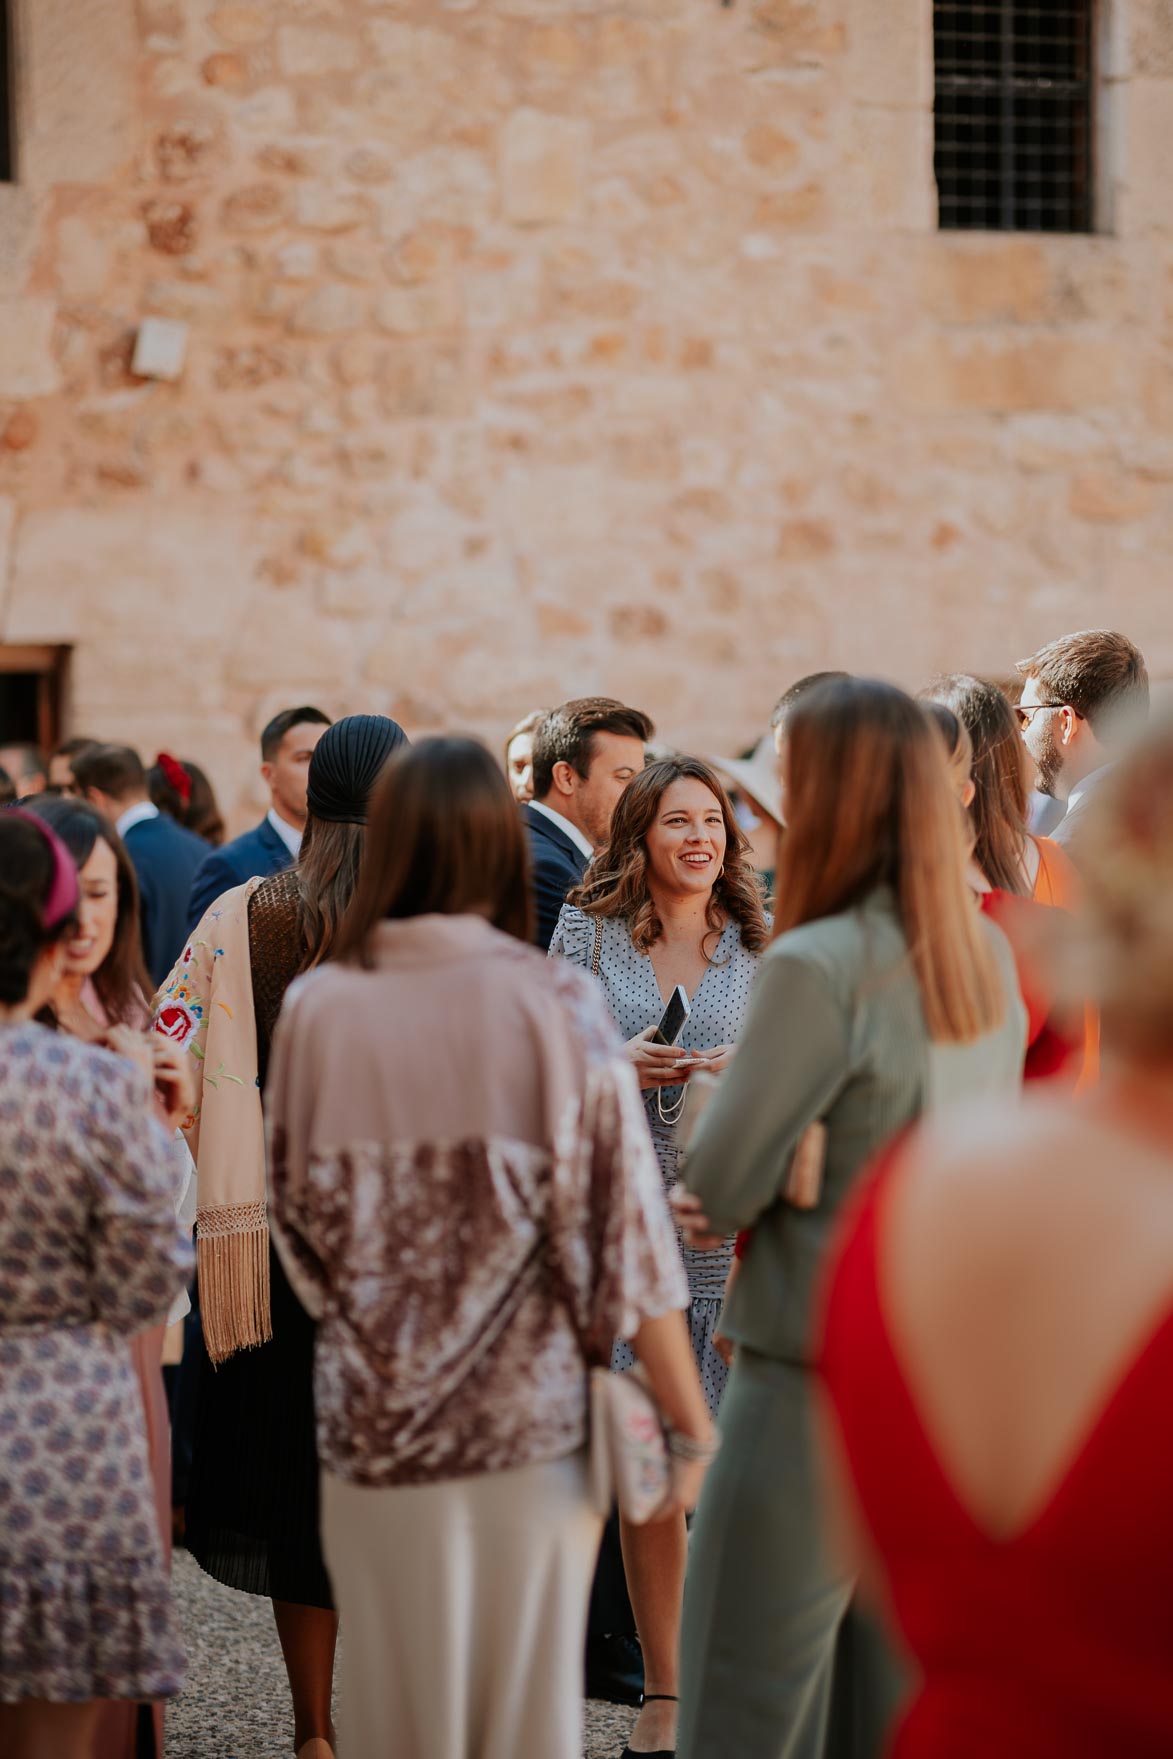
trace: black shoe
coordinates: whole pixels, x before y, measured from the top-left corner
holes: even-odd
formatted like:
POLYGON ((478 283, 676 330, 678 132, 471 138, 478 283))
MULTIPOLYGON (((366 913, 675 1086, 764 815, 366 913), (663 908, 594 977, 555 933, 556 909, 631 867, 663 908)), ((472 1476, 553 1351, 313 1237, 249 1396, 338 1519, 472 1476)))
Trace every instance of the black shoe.
POLYGON ((586 1645, 585 1694, 586 1698, 637 1707, 642 1703, 644 1672, 642 1652, 636 1638, 618 1633, 589 1637, 586 1645))
MULTIPOLYGON (((634 1752, 630 1746, 626 1746, 619 1759, 676 1759, 676 1749, 664 1749, 638 1753, 634 1752)), ((678 1702, 676 1695, 658 1694, 652 1694, 645 1696, 641 1696, 641 1707, 643 1702, 665 1701, 678 1702)))

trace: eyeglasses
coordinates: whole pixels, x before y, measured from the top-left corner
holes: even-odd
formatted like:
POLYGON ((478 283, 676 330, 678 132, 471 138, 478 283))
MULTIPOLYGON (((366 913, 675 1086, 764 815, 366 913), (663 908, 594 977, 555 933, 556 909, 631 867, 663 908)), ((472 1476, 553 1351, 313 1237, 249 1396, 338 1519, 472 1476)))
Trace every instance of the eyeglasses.
POLYGON ((1055 710, 1070 706, 1062 703, 1040 703, 1024 707, 1020 705, 1015 708, 1015 713, 1020 729, 1026 729, 1031 725, 1032 717, 1037 713, 1043 710, 1055 710))

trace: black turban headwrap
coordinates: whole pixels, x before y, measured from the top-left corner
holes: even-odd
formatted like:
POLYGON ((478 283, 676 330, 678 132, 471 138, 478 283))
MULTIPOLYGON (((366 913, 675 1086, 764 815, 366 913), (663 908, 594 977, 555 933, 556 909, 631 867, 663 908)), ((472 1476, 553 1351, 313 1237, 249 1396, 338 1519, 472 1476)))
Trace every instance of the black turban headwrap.
POLYGON ((366 824, 369 798, 382 767, 392 753, 409 742, 405 733, 395 720, 379 715, 354 715, 343 718, 329 727, 315 746, 309 763, 307 801, 311 816, 328 822, 366 824))

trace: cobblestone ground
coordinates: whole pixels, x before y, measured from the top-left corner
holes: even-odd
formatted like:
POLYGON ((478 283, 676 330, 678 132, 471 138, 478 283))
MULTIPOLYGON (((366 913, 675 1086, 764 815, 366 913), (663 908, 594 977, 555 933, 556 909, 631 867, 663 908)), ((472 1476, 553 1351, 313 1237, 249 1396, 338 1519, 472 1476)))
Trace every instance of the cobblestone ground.
MULTIPOLYGON (((175 1553, 173 1581, 188 1648, 189 1664, 186 1690, 167 1713, 166 1759, 292 1759, 292 1721, 280 1653, 268 1602, 224 1588, 205 1575, 185 1551, 175 1553)), ((613 1759, 621 1752, 634 1718, 634 1711, 599 1703, 587 1704, 586 1759, 613 1759)), ((394 1759, 392 1747, 385 1758, 394 1759)))

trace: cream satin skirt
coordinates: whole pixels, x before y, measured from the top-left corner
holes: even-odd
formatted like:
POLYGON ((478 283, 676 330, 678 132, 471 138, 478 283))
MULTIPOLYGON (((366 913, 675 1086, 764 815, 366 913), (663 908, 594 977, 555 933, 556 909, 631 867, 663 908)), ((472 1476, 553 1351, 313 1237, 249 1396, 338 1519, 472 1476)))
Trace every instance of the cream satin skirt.
POLYGON ((585 1454, 556 1461, 431 1485, 376 1489, 360 1487, 322 1472, 322 1527, 325 1556, 341 1620, 339 1759, 582 1759, 583 1657, 587 1604, 603 1526, 589 1500, 585 1454))

